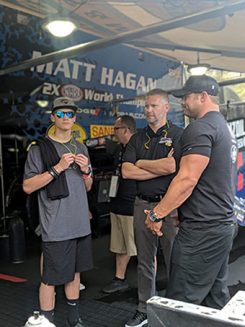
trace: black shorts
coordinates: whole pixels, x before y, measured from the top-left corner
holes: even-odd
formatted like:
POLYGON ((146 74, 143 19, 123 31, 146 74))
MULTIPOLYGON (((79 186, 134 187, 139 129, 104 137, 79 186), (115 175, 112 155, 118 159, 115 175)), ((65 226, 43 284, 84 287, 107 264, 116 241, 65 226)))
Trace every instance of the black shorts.
POLYGON ((43 260, 43 274, 41 277, 43 283, 49 285, 62 285, 69 282, 73 280, 76 272, 82 272, 87 270, 92 269, 93 265, 92 252, 91 235, 87 236, 70 240, 54 242, 42 242, 43 260))

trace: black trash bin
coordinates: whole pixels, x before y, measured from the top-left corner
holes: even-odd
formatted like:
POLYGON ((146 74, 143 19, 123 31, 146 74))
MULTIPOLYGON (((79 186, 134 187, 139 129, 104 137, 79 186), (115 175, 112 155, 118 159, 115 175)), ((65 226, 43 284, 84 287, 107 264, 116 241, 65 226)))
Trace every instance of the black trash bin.
POLYGON ((25 230, 23 220, 19 217, 14 217, 10 219, 9 224, 9 231, 10 251, 10 257, 12 262, 15 263, 20 263, 24 261, 26 253, 25 236, 25 230))
POLYGON ((0 235, 0 260, 9 261, 10 261, 10 249, 9 234, 5 234, 7 233, 0 235))

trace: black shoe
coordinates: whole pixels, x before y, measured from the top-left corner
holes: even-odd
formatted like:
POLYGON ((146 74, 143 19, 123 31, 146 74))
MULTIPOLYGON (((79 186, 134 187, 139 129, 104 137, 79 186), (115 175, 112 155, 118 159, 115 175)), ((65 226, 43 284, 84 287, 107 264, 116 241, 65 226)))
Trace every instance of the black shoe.
POLYGON ((75 325, 71 325, 68 321, 66 323, 66 327, 88 327, 87 324, 86 326, 80 317, 75 325))
POLYGON ((125 327, 146 327, 148 323, 147 316, 147 314, 139 311, 137 310, 133 318, 130 319, 125 325, 125 327))
POLYGON ((129 286, 126 280, 121 280, 116 278, 114 279, 113 279, 111 283, 106 286, 102 289, 102 292, 109 294, 119 291, 125 290, 129 288, 129 286))

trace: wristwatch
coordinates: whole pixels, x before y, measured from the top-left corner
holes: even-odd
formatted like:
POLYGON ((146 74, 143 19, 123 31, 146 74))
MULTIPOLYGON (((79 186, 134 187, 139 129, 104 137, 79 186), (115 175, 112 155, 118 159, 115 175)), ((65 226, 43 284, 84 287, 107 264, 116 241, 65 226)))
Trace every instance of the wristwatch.
POLYGON ((91 175, 92 169, 91 170, 91 165, 88 165, 88 172, 82 172, 84 171, 81 172, 83 176, 84 175, 91 175))
POLYGON ((162 218, 158 218, 156 213, 152 210, 151 210, 149 214, 149 217, 152 222, 157 222, 155 223, 160 222, 164 219, 162 218))

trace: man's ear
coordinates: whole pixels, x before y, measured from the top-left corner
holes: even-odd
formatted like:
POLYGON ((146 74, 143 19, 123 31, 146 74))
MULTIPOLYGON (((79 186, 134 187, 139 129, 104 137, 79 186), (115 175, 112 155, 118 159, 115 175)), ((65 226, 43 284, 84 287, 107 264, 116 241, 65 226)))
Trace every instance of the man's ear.
POLYGON ((170 104, 168 102, 165 106, 166 109, 165 109, 167 113, 170 109, 170 104))
POLYGON ((201 95, 201 101, 202 103, 205 102, 208 96, 208 93, 206 92, 202 92, 201 95))
POLYGON ((54 124, 55 119, 53 114, 50 115, 50 119, 54 124))

